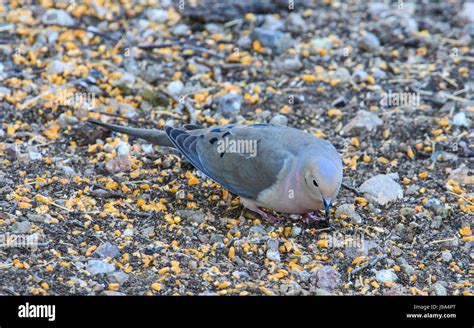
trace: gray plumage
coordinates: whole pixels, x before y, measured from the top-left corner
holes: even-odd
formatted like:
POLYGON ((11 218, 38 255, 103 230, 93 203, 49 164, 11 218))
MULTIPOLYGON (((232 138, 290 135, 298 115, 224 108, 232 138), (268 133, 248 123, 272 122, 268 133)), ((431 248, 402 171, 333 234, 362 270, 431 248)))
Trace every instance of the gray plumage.
POLYGON ((260 206, 287 213, 305 213, 329 206, 339 191, 342 179, 342 164, 336 149, 328 142, 305 132, 290 127, 267 124, 233 125, 205 128, 194 125, 185 125, 182 129, 166 127, 165 131, 129 128, 91 120, 88 122, 119 132, 144 139, 155 144, 177 148, 188 160, 191 164, 234 194, 241 196, 244 205, 254 211, 260 206), (249 152, 253 147, 255 152, 249 152))

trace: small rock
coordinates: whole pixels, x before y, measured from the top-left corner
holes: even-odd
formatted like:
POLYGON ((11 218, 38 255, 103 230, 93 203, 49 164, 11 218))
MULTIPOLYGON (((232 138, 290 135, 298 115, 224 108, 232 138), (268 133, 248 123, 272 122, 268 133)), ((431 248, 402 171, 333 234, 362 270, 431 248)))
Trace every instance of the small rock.
POLYGON ((329 290, 335 289, 340 283, 341 278, 341 274, 332 267, 330 266, 324 266, 315 272, 312 277, 313 282, 315 283, 317 287, 329 290))
POLYGON ((71 71, 74 69, 73 65, 69 63, 65 63, 61 61, 57 60, 52 60, 54 61, 50 62, 47 68, 47 73, 51 75, 61 74, 66 71, 71 71))
POLYGON ((179 24, 172 28, 171 33, 176 36, 185 36, 189 34, 190 32, 190 31, 189 27, 185 24, 179 24))
POLYGON ((32 225, 29 221, 18 221, 20 222, 15 222, 11 227, 11 232, 15 234, 26 234, 30 232, 32 225))
POLYGON ((154 149, 154 148, 153 144, 141 144, 141 147, 143 151, 147 154, 149 154, 153 153, 154 149))
POLYGON ((271 119, 269 123, 272 124, 277 125, 281 125, 286 126, 288 123, 288 118, 286 116, 279 114, 277 114, 271 119))
POLYGON ((110 273, 106 276, 108 276, 110 282, 113 283, 119 283, 117 284, 123 285, 129 279, 129 275, 121 271, 118 271, 110 273))
POLYGON ((471 120, 469 120, 464 112, 461 112, 454 115, 453 120, 453 124, 457 126, 469 128, 471 124, 471 120))
POLYGON ((118 247, 114 245, 109 242, 106 242, 100 246, 96 249, 97 250, 93 253, 100 258, 108 258, 106 257, 114 258, 118 257, 120 255, 120 251, 118 247))
POLYGON ((285 72, 289 73, 298 71, 299 70, 303 67, 303 64, 298 56, 293 56, 291 57, 279 58, 275 60, 274 65, 273 65, 276 70, 281 72, 285 72))
POLYGON ((300 14, 293 12, 291 12, 286 18, 286 26, 288 31, 293 32, 299 32, 303 31, 303 32, 307 30, 307 24, 300 14))
POLYGON ((368 32, 366 32, 364 36, 362 38, 359 43, 359 48, 365 51, 374 52, 379 50, 380 48, 380 42, 378 38, 375 34, 368 32))
POLYGON ((39 223, 44 223, 46 221, 46 217, 42 215, 34 214, 27 214, 27 219, 32 222, 39 223))
POLYGON ((128 156, 118 156, 120 157, 113 158, 106 162, 105 166, 108 172, 112 174, 123 172, 128 172, 132 169, 130 160, 128 156))
POLYGON ((86 269, 90 274, 94 275, 101 274, 110 273, 115 271, 115 266, 112 264, 110 264, 101 260, 97 260, 93 259, 88 261, 86 269))
POLYGON ((74 169, 69 166, 62 165, 58 165, 58 168, 60 168, 66 176, 73 177, 78 176, 78 175, 74 169))
POLYGON ((293 46, 294 42, 293 38, 287 34, 277 31, 267 29, 263 28, 256 28, 254 31, 255 38, 259 40, 263 47, 267 47, 272 49, 275 53, 279 54, 283 52, 287 49, 293 46))
POLYGON ((206 215, 202 212, 194 210, 190 210, 186 209, 184 210, 178 210, 175 214, 181 217, 192 222, 200 223, 203 223, 205 220, 206 215))
POLYGON ((281 20, 277 18, 272 15, 266 15, 263 23, 262 28, 275 31, 284 29, 284 22, 281 20))
POLYGON ((42 16, 42 20, 43 24, 48 25, 70 26, 76 25, 74 20, 66 11, 58 9, 50 9, 42 16))
POLYGON ((441 257, 443 261, 449 263, 453 259, 453 255, 452 254, 449 250, 446 250, 441 253, 441 257))
POLYGON ((383 120, 376 115, 370 112, 363 110, 357 112, 356 116, 345 125, 342 130, 342 135, 352 135, 360 133, 363 131, 371 132, 376 130, 378 127, 383 125, 383 120))
POLYGON ((130 150, 130 146, 128 143, 121 141, 120 141, 117 146, 117 155, 120 156, 125 156, 129 154, 130 150))
POLYGON ((385 269, 387 270, 383 270, 377 271, 375 276, 376 280, 380 283, 391 282, 395 282, 398 278, 398 277, 393 269, 385 269))
POLYGON ((341 204, 336 210, 335 215, 336 219, 344 216, 350 218, 353 222, 357 224, 361 224, 362 222, 362 217, 356 212, 355 207, 354 205, 350 204, 341 204))
POLYGON ((340 96, 331 103, 331 106, 334 107, 343 107, 347 105, 347 100, 345 96, 340 96))
POLYGON ((355 69, 352 75, 352 79, 357 82, 362 82, 366 80, 368 76, 368 73, 365 71, 361 69, 357 68, 358 69, 355 69))
POLYGON ((430 289, 434 295, 439 296, 447 296, 447 292, 446 288, 440 283, 438 282, 434 284, 433 284, 430 289))
POLYGON ((301 234, 302 230, 303 229, 297 226, 293 226, 293 227, 291 231, 291 237, 296 237, 301 234))
POLYGON ((474 23, 474 2, 468 1, 466 1, 462 9, 458 14, 459 18, 463 21, 469 23, 474 23))
POLYGON ((153 22, 162 23, 166 22, 166 21, 168 17, 167 11, 162 9, 149 9, 146 11, 146 15, 147 19, 153 22))
POLYGON ((41 160, 43 158, 42 154, 36 151, 31 150, 28 152, 28 156, 30 160, 34 161, 41 160))
POLYGON ((168 84, 167 89, 167 90, 170 94, 175 96, 180 95, 184 87, 184 83, 179 80, 176 80, 168 84))
POLYGON ((279 262, 281 261, 280 254, 278 250, 275 250, 269 249, 266 254, 266 257, 270 260, 275 262, 279 262))
POLYGON ((396 182, 386 175, 378 175, 373 177, 366 181, 360 186, 359 190, 365 194, 368 199, 376 202, 381 205, 385 205, 389 203, 397 200, 403 198, 403 191, 400 185, 396 182))
POLYGON ((242 48, 247 48, 247 49, 251 47, 252 43, 252 39, 247 35, 243 35, 245 36, 241 36, 237 41, 237 45, 242 48))
POLYGON ((314 291, 315 295, 320 296, 330 296, 334 294, 329 291, 323 288, 316 288, 314 291))
POLYGON ((313 38, 310 42, 312 46, 316 51, 323 50, 330 50, 332 47, 332 41, 328 38, 313 38))
POLYGON ((240 113, 240 111, 243 99, 241 95, 232 93, 228 93, 230 94, 225 94, 219 97, 215 100, 217 105, 217 111, 221 113, 226 117, 228 118, 240 113))

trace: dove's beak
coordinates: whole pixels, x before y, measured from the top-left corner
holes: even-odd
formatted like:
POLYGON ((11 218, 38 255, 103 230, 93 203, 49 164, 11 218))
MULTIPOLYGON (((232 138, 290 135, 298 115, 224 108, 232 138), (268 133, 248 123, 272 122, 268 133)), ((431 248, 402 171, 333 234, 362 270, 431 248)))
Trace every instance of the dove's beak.
POLYGON ((323 201, 325 212, 325 217, 328 218, 329 216, 329 211, 332 204, 331 199, 327 200, 324 198, 323 197, 323 201))

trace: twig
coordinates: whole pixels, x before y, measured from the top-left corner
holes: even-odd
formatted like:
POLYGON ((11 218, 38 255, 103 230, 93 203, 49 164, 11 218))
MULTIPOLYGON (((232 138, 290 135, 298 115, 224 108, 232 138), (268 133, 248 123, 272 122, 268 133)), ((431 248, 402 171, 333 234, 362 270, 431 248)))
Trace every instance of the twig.
POLYGON ((203 53, 205 53, 211 56, 221 59, 225 59, 225 56, 208 49, 203 47, 188 44, 184 44, 185 41, 171 41, 173 42, 165 43, 161 43, 155 44, 157 43, 147 44, 141 44, 137 45, 137 47, 143 50, 150 50, 175 46, 179 46, 183 49, 188 49, 203 53))
POLYGON ((342 186, 350 191, 351 191, 357 195, 358 196, 360 196, 364 194, 358 189, 354 187, 348 185, 344 183, 342 183, 342 186))
POLYGON ((430 244, 434 244, 444 242, 456 240, 456 238, 454 237, 452 238, 445 239, 435 240, 428 243, 430 244))
POLYGON ((175 96, 162 89, 158 90, 163 94, 169 98, 171 98, 175 103, 184 105, 190 116, 190 124, 195 124, 196 122, 196 118, 194 109, 183 97, 180 99, 179 99, 175 96))
POLYGON ((365 269, 371 267, 375 266, 378 262, 386 258, 387 256, 387 254, 383 254, 383 255, 377 257, 372 261, 365 265, 357 268, 350 272, 348 276, 352 277, 352 275, 365 269))

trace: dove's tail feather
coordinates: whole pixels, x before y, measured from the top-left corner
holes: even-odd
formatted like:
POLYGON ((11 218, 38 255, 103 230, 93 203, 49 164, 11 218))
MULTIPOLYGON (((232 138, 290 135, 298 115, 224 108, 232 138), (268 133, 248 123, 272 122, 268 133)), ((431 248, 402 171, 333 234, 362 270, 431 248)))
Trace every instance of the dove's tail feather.
POLYGON ((88 122, 89 123, 100 126, 113 131, 123 133, 128 135, 146 140, 154 144, 170 147, 175 147, 168 137, 165 131, 144 129, 132 128, 116 125, 101 122, 101 121, 93 119, 89 119, 88 122))

